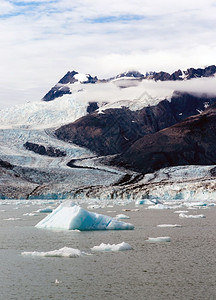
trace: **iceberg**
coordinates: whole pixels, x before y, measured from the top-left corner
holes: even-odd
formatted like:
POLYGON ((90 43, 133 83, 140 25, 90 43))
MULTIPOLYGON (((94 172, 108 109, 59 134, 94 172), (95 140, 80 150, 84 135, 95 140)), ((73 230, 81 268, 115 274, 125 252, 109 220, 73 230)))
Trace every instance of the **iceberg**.
POLYGON ((108 244, 110 243, 106 244, 102 243, 98 246, 94 246, 94 247, 90 249, 93 251, 108 251, 106 252, 113 251, 119 251, 132 250, 132 248, 130 244, 123 242, 119 244, 108 244))
POLYGON ((52 213, 48 215, 38 223, 35 227, 40 228, 52 229, 75 230, 85 231, 88 230, 131 230, 135 228, 132 224, 119 221, 111 217, 100 214, 94 212, 90 212, 84 209, 72 202, 72 201, 68 200, 58 206, 52 213))
POLYGON ((56 250, 45 252, 39 252, 35 251, 31 252, 22 252, 22 255, 34 256, 45 257, 69 257, 69 258, 82 256, 85 255, 90 255, 86 253, 77 249, 66 247, 64 247, 58 250, 56 250))

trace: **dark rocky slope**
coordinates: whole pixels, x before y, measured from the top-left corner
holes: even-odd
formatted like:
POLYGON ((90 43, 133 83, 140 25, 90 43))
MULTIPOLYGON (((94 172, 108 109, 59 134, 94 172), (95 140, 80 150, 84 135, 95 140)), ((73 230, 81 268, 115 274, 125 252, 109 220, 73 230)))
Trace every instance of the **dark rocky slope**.
POLYGON ((108 155, 121 153, 125 151, 136 141, 145 135, 152 134, 163 129, 171 126, 185 119, 186 117, 197 114, 205 109, 206 106, 216 102, 216 98, 197 97, 186 93, 175 92, 171 100, 172 101, 163 100, 158 105, 146 107, 138 111, 132 111, 127 108, 110 109, 106 110, 101 114, 94 112, 87 115, 70 124, 61 127, 54 132, 59 139, 85 147, 100 155, 108 155))
POLYGON ((142 138, 137 141, 126 151, 122 154, 118 155, 112 162, 113 164, 135 170, 144 173, 148 173, 168 166, 189 165, 212 165, 216 164, 216 104, 215 104, 199 115, 190 117, 179 123, 173 126, 142 138))
POLYGON ((41 155, 44 155, 52 157, 62 157, 66 156, 66 152, 50 146, 49 147, 45 147, 45 146, 30 142, 26 142, 23 146, 28 150, 29 150, 41 155))

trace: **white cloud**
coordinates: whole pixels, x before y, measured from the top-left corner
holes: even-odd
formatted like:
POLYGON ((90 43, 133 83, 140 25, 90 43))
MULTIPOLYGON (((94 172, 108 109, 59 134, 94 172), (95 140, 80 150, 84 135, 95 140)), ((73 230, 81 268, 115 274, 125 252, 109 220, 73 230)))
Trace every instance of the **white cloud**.
POLYGON ((0 98, 0 108, 13 102, 17 91, 17 103, 29 98, 32 91, 32 100, 40 99, 67 71, 73 69, 101 77, 107 77, 131 68, 143 71, 154 70, 158 71, 162 70, 171 72, 179 68, 200 67, 215 63, 216 43, 215 39, 216 29, 216 2, 211 0, 192 0, 188 1, 154 0, 149 1, 137 0, 132 1, 128 0, 93 0, 26 1, 4 1, 0 2, 0 11, 5 13, 0 14, 0 43, 4 46, 0 48, 1 81, 0 98))

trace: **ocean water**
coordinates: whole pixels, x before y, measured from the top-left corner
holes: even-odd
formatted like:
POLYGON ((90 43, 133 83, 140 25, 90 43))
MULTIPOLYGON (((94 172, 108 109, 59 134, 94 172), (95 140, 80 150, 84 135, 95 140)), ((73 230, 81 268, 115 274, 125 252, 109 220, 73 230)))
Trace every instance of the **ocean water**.
POLYGON ((180 219, 173 209, 165 210, 150 210, 143 206, 139 206, 139 211, 122 211, 123 208, 134 208, 134 203, 127 207, 119 206, 93 210, 111 216, 123 213, 131 217, 127 221, 135 225, 135 230, 130 231, 98 231, 90 232, 52 231, 40 229, 34 227, 46 214, 39 214, 35 216, 22 215, 36 210, 42 205, 24 205, 0 205, 0 300, 20 299, 33 300, 62 299, 66 300, 75 299, 113 299, 187 299, 216 299, 216 219, 215 214, 216 208, 189 210, 189 214, 204 214, 207 218, 199 219, 180 219), (71 258, 22 256, 23 251, 49 251, 59 249, 65 246, 82 250, 93 255, 71 258), (133 250, 118 252, 93 252, 89 249, 102 243, 118 244, 124 241, 132 246, 133 250), (146 241, 150 237, 157 237, 160 236, 171 236, 171 242, 157 243, 150 243, 146 241), (179 224, 183 227, 169 228, 158 228, 158 224, 179 224))

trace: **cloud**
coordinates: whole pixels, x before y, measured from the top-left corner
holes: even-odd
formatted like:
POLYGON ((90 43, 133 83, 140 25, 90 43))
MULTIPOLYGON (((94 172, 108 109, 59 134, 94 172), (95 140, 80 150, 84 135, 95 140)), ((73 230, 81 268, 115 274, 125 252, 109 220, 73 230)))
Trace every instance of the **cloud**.
POLYGON ((149 1, 137 0, 93 0, 58 0, 50 1, 40 0, 36 1, 20 0, 7 1, 2 0, 0 4, 0 28, 1 32, 0 41, 1 45, 0 54, 1 71, 0 80, 2 86, 0 92, 0 108, 13 102, 17 91, 17 103, 22 102, 32 94, 32 100, 40 99, 68 70, 75 69, 80 72, 91 73, 100 77, 108 77, 131 68, 140 70, 142 72, 153 70, 158 71, 162 70, 172 72, 179 68, 201 67, 215 63, 216 44, 215 40, 216 22, 215 16, 216 10, 215 2, 211 0, 175 1, 175 6, 171 0, 153 0, 149 1))

